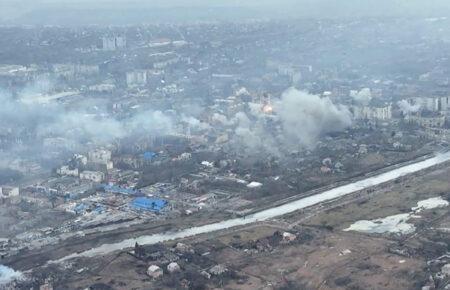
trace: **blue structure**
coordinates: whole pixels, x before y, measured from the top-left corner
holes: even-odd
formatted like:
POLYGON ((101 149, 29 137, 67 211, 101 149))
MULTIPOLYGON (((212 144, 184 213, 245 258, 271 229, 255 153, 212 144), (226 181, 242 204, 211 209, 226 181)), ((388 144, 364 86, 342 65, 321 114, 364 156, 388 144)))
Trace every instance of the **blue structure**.
POLYGON ((96 206, 93 211, 98 214, 105 212, 105 210, 104 206, 100 205, 96 205, 96 206))
POLYGON ((139 197, 135 199, 134 199, 132 203, 131 204, 134 209, 141 210, 156 212, 159 212, 166 207, 168 202, 166 200, 143 197, 139 197))
POLYGON ((154 159, 157 155, 157 153, 153 152, 145 152, 143 155, 144 159, 150 161, 154 159))
POLYGON ((79 203, 81 204, 76 205, 74 209, 75 213, 78 214, 83 214, 87 211, 89 207, 85 204, 83 203, 79 203))
POLYGON ((104 192, 114 193, 118 193, 126 195, 135 195, 139 192, 135 190, 128 188, 123 188, 119 186, 115 185, 103 184, 100 186, 106 191, 104 192))

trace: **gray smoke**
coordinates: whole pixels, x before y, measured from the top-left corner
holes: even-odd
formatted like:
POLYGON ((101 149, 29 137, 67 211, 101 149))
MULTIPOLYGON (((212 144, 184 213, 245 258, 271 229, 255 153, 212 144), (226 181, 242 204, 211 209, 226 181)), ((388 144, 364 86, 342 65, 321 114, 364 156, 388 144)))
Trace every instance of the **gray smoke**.
POLYGON ((192 116, 188 116, 184 114, 182 114, 181 119, 182 122, 186 123, 189 127, 191 129, 201 131, 210 129, 211 127, 210 125, 204 122, 203 122, 196 118, 192 116))
POLYGON ((345 106, 333 104, 329 98, 324 98, 291 88, 282 95, 280 102, 275 104, 275 110, 280 119, 285 137, 291 143, 298 143, 308 147, 312 147, 321 135, 329 133, 341 131, 350 126, 352 122, 350 111, 345 106))
MULTIPOLYGON (((351 115, 346 107, 333 104, 329 98, 324 98, 294 89, 289 89, 272 104, 273 110, 265 111, 262 104, 249 103, 247 109, 229 118, 218 113, 212 116, 210 124, 193 117, 189 112, 179 112, 172 116, 156 110, 147 110, 133 113, 130 117, 119 119, 109 116, 106 105, 95 101, 85 102, 68 108, 58 103, 50 103, 46 104, 30 101, 30 96, 42 96, 53 88, 48 82, 43 83, 30 85, 16 97, 4 91, 0 95, 0 125, 3 132, 25 132, 28 139, 23 142, 23 149, 42 150, 54 146, 72 151, 76 151, 91 146, 106 145, 117 139, 145 134, 149 134, 154 136, 175 133, 188 128, 194 133, 201 133, 213 130, 219 136, 228 135, 226 145, 231 150, 246 154, 255 154, 264 153, 279 156, 290 151, 305 148, 313 148, 321 136, 328 133, 340 131, 351 125, 351 115), (27 102, 19 101, 26 98, 27 102), (182 129, 177 124, 183 125, 182 129)), ((15 154, 19 153, 19 147, 15 146, 15 154)))
POLYGON ((232 125, 232 122, 224 115, 218 113, 214 113, 211 118, 211 120, 213 124, 216 123, 224 126, 228 126, 232 125))
MULTIPOLYGON (((133 135, 149 134, 154 135, 170 134, 174 132, 174 121, 162 112, 154 110, 148 110, 135 113, 131 116, 123 119, 116 119, 108 114, 106 106, 90 102, 67 108, 60 104, 53 102, 46 104, 33 101, 33 97, 37 97, 45 95, 52 89, 51 82, 40 80, 28 86, 16 96, 5 90, 0 90, 0 124, 1 132, 13 134, 22 136, 23 149, 37 149, 42 142, 47 139, 57 138, 73 151, 89 144, 104 145, 108 144, 115 139, 133 135)), ((9 151, 20 151, 20 146, 15 146, 9 151)))
POLYGON ((235 125, 233 143, 233 145, 238 151, 248 155, 252 155, 262 153, 266 153, 277 156, 281 154, 280 150, 282 146, 281 142, 277 137, 277 131, 267 126, 266 122, 268 117, 261 112, 255 117, 256 112, 252 112, 248 116, 246 113, 242 112, 237 113, 232 120, 235 125))
POLYGON ((397 103, 397 104, 400 110, 405 114, 409 114, 418 112, 421 108, 420 104, 411 104, 406 100, 402 100, 397 103))
POLYGON ((356 102, 359 104, 366 105, 368 105, 372 99, 372 94, 370 88, 363 88, 362 90, 358 91, 352 91, 350 94, 350 95, 354 100, 356 102))
POLYGON ((297 150, 305 148, 310 149, 314 147, 319 138, 325 134, 344 130, 351 125, 352 121, 350 111, 344 106, 333 104, 329 98, 324 98, 291 88, 282 94, 281 98, 273 103, 274 111, 274 115, 270 114, 264 113, 263 106, 259 104, 249 103, 248 112, 239 112, 234 117, 229 120, 224 116, 217 114, 213 116, 214 120, 225 126, 232 127, 231 147, 239 152, 252 155, 262 153, 266 153, 277 156, 287 153, 292 150, 297 150))

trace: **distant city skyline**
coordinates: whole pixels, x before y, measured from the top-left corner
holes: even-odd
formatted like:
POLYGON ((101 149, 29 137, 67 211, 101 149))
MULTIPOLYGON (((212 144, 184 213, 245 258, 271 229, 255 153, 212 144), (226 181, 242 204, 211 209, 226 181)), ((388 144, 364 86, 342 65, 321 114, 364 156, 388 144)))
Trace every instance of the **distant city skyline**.
POLYGON ((98 0, 94 1, 82 0, 1 0, 0 5, 0 23, 15 24, 54 24, 59 25, 108 24, 131 24, 144 22, 167 22, 201 20, 238 20, 250 18, 276 19, 297 18, 354 18, 380 16, 394 17, 411 16, 450 16, 450 1, 444 0, 432 0, 428 1, 416 0, 296 0, 248 0, 242 1, 234 0, 194 0, 190 1, 182 0, 174 0, 170 1, 158 0, 147 1, 143 0, 98 0), (225 7, 232 10, 218 11, 217 7, 225 7), (91 16, 94 11, 104 13, 91 16), (189 9, 186 10, 174 10, 181 7, 189 9), (62 13, 67 13, 66 17, 61 17, 62 13), (149 15, 149 20, 145 18, 145 13, 149 15))

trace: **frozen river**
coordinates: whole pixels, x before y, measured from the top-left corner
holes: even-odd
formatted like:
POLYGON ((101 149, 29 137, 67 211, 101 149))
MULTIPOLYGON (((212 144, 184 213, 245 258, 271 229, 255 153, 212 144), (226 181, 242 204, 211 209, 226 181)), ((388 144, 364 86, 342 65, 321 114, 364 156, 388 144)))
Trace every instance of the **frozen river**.
POLYGON ((102 245, 83 252, 70 255, 58 260, 57 262, 79 257, 92 257, 105 254, 124 249, 134 247, 136 242, 142 245, 146 245, 178 239, 190 237, 197 235, 214 232, 270 219, 282 216, 323 202, 328 201, 342 197, 360 190, 366 189, 395 179, 408 174, 414 173, 445 162, 450 160, 450 151, 422 161, 400 167, 387 172, 345 185, 294 201, 249 215, 245 217, 226 220, 219 222, 206 225, 189 228, 173 232, 168 232, 143 236, 136 238, 124 240, 120 242, 102 245))

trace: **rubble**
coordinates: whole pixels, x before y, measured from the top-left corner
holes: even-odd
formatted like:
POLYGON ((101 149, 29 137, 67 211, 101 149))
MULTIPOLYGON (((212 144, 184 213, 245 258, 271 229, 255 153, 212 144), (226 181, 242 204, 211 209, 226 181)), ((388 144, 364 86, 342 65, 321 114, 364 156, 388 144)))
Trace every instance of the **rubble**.
POLYGON ((297 237, 296 235, 288 232, 283 232, 282 236, 283 240, 283 242, 288 243, 293 242, 297 237))
POLYGON ((168 263, 167 270, 170 274, 171 273, 177 272, 181 270, 180 266, 175 262, 171 262, 169 265, 168 263))
POLYGON ((229 270, 223 265, 219 265, 221 264, 217 265, 216 265, 210 269, 209 268, 209 273, 213 275, 218 276, 223 274, 229 270))
POLYGON ((163 276, 163 271, 160 267, 155 265, 152 265, 148 267, 147 271, 147 275, 154 279, 157 279, 163 276))

